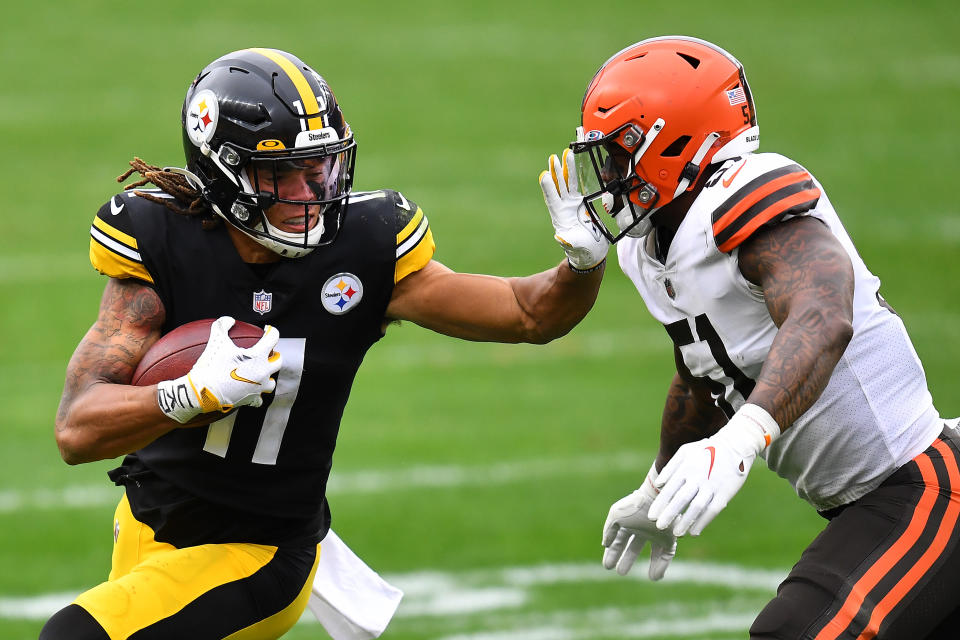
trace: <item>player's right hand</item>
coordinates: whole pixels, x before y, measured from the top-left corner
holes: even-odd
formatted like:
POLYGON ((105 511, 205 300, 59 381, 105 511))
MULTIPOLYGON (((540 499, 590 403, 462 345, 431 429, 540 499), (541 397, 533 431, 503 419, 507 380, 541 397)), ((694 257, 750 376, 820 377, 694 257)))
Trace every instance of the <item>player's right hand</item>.
POLYGON ((603 557, 603 566, 607 569, 616 568, 618 574, 626 575, 649 540, 651 550, 651 555, 648 575, 651 580, 656 581, 661 579, 676 553, 677 539, 670 530, 660 530, 648 516, 648 510, 657 495, 655 484, 657 477, 655 466, 651 466, 646 479, 641 487, 612 505, 604 525, 602 545, 606 547, 603 557))
POLYGON ((555 238, 562 246, 567 256, 569 264, 576 270, 587 271, 598 265, 605 259, 610 243, 595 226, 587 212, 579 188, 578 179, 572 151, 567 149, 562 152, 562 161, 555 155, 551 155, 548 160, 548 170, 540 174, 539 181, 555 232, 555 238))
POLYGON ((282 366, 281 353, 274 351, 279 339, 279 332, 270 325, 265 326, 263 335, 256 344, 248 348, 238 347, 227 334, 236 321, 232 317, 222 316, 211 325, 210 337, 203 352, 188 374, 174 380, 158 383, 158 405, 168 417, 185 424, 201 413, 227 412, 236 407, 247 406, 260 407, 263 401, 261 394, 273 392, 276 386, 274 376, 282 366))

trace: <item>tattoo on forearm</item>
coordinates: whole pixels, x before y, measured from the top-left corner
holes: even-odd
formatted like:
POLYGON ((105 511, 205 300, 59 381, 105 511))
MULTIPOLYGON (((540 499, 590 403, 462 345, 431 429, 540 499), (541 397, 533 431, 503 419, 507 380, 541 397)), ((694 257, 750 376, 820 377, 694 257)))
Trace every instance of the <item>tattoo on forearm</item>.
POLYGON ((704 398, 703 391, 692 387, 679 373, 674 378, 669 390, 664 408, 661 425, 660 448, 657 461, 658 468, 662 468, 666 463, 683 444, 708 437, 714 433, 727 421, 721 410, 704 398))
POLYGON ((90 385, 99 382, 127 384, 145 350, 157 339, 165 317, 165 311, 155 291, 135 281, 110 279, 104 291, 97 320, 80 342, 69 363, 58 416, 63 418, 74 398, 90 385))
POLYGON ((741 268, 746 277, 762 285, 768 310, 779 329, 749 400, 773 410, 774 417, 783 428, 788 427, 814 403, 825 387, 849 340, 852 323, 853 273, 849 258, 839 243, 820 222, 812 219, 795 219, 761 232, 740 252, 741 268))

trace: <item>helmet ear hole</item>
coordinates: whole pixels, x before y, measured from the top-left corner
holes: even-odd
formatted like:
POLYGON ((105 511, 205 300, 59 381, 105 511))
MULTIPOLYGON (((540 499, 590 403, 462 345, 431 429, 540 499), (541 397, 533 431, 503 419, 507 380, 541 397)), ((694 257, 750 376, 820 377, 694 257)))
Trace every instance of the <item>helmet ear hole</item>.
POLYGON ((677 157, 681 155, 692 137, 688 135, 684 135, 679 137, 666 147, 661 154, 661 157, 677 157))

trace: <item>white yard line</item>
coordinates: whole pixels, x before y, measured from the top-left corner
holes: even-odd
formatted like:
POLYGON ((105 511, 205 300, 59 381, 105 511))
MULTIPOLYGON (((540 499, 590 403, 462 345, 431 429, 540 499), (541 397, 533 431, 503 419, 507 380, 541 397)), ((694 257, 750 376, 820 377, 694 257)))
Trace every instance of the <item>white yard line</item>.
MULTIPOLYGON (((634 614, 635 619, 613 624, 592 623, 592 610, 588 609, 572 617, 565 613, 547 615, 534 627, 517 627, 496 631, 485 631, 441 636, 435 640, 593 640, 599 636, 614 638, 665 638, 695 634, 726 632, 746 632, 758 612, 717 612, 706 615, 689 615, 672 617, 654 612, 647 612, 642 619, 634 614)), ((628 615, 632 608, 622 607, 617 610, 628 615)))
MULTIPOLYGON (((594 563, 566 563, 463 571, 459 572, 427 571, 384 575, 386 579, 406 593, 397 613, 399 619, 460 617, 481 612, 515 612, 526 605, 535 589, 566 583, 584 584, 617 580, 645 581, 643 570, 622 579, 594 563)), ((623 607, 587 608, 573 612, 533 613, 503 618, 500 625, 516 627, 500 632, 452 636, 446 640, 511 640, 515 638, 537 638, 536 629, 546 630, 558 625, 574 635, 548 635, 542 637, 579 639, 590 637, 590 630, 601 624, 612 635, 641 638, 709 631, 745 629, 749 624, 747 612, 728 612, 729 602, 722 607, 705 601, 693 603, 662 602, 623 607)), ((748 606, 742 599, 745 593, 761 601, 774 595, 776 587, 788 570, 754 569, 733 565, 678 561, 671 565, 663 582, 669 584, 706 585, 728 589, 741 599, 738 608, 748 606)), ((78 592, 56 593, 22 597, 0 597, 0 619, 44 619, 72 600, 78 592)), ((303 621, 313 620, 308 614, 303 621)))

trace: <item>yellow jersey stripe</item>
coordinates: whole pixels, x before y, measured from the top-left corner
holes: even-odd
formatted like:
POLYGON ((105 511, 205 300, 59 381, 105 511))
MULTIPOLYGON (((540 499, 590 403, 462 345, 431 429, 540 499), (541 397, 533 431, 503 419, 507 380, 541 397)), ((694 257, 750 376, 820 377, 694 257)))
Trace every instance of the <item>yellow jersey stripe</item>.
POLYGON ((394 283, 398 282, 408 275, 423 268, 431 259, 435 251, 435 242, 431 230, 427 227, 420 241, 412 248, 397 258, 395 266, 395 274, 394 283))
MULTIPOLYGON (((276 50, 261 48, 252 48, 248 50, 264 56, 277 64, 284 71, 294 84, 301 98, 305 114, 319 114, 320 110, 317 98, 302 71, 288 59, 276 50)), ((308 126, 310 130, 322 128, 324 124, 321 116, 307 118, 308 126)))
POLYGON ((397 235, 397 245, 400 246, 417 228, 420 224, 420 221, 424 218, 424 214, 421 208, 418 208, 417 212, 409 222, 397 235))
POLYGON ((137 239, 111 226, 99 217, 95 217, 92 225, 98 229, 106 235, 123 244, 135 250, 138 249, 137 239))
POLYGON ((108 276, 121 279, 128 278, 135 278, 153 283, 153 278, 141 262, 131 259, 108 248, 95 239, 91 238, 89 255, 92 266, 100 273, 108 276))

